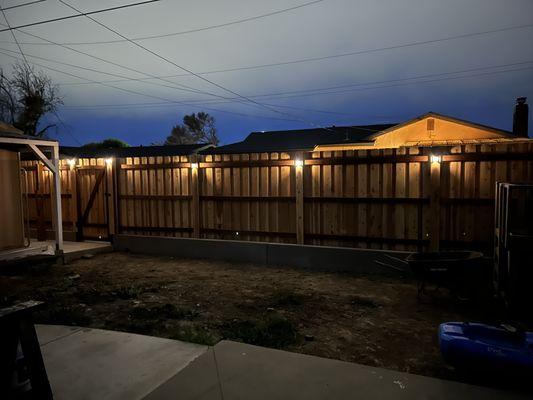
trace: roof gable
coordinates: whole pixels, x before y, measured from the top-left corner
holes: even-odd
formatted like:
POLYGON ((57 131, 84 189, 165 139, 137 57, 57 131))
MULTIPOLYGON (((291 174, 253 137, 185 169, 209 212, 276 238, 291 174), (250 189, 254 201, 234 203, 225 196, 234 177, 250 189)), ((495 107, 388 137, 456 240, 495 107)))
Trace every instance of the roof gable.
POLYGON ((364 143, 372 142, 375 134, 385 129, 390 128, 394 124, 380 124, 376 125, 351 126, 305 129, 262 132, 253 132, 248 135, 244 141, 208 150, 204 153, 214 154, 235 153, 253 153, 268 152, 291 151, 312 151, 317 145, 335 143, 351 143, 355 142, 364 143))

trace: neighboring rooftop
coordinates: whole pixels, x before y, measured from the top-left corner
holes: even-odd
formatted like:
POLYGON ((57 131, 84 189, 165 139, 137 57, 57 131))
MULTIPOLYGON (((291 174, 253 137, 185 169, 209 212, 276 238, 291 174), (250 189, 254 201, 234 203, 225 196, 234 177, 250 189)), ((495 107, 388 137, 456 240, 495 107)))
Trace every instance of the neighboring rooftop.
POLYGON ((264 152, 287 151, 309 151, 313 150, 315 146, 320 145, 338 143, 372 143, 377 134, 396 125, 397 124, 381 124, 377 125, 345 126, 340 127, 336 126, 321 128, 276 131, 262 132, 254 132, 248 135, 244 141, 239 142, 206 150, 201 153, 208 154, 245 153, 264 152))
POLYGON ((119 158, 128 157, 145 157, 168 156, 177 156, 195 154, 201 150, 205 150, 213 146, 209 144, 186 144, 182 145, 147 146, 134 146, 118 148, 102 148, 80 147, 60 146, 60 154, 61 158, 68 158, 72 157, 83 158, 92 158, 115 157, 119 158))

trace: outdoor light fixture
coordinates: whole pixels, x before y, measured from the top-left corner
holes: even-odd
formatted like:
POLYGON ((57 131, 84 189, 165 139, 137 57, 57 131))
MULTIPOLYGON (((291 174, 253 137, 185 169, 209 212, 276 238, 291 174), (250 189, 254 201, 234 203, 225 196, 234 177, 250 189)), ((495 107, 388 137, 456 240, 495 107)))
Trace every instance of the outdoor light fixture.
POLYGON ((294 161, 294 165, 297 167, 303 167, 303 160, 299 159, 297 159, 294 161))
POLYGON ((441 159, 442 159, 440 155, 431 155, 430 158, 431 163, 441 163, 441 159))
POLYGON ((67 162, 70 168, 73 168, 74 167, 76 163, 76 159, 68 159, 67 162))
POLYGON ((106 158, 105 161, 106 165, 108 165, 108 166, 112 164, 113 160, 113 158, 106 158))
POLYGON ((193 169, 197 169, 198 167, 198 163, 191 163, 191 168, 193 169))

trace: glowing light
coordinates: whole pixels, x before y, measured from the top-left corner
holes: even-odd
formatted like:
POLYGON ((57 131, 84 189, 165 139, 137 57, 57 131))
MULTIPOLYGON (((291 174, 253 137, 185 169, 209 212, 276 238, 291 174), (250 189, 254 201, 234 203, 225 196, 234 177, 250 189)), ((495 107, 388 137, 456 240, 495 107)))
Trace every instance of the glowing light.
POLYGON ((68 159, 67 162, 70 168, 73 168, 74 167, 76 163, 76 159, 68 159))
POLYGON ((199 165, 197 164, 199 163, 191 163, 191 168, 193 169, 197 169, 199 165))
POLYGON ((294 161, 294 165, 297 167, 303 167, 303 160, 299 159, 297 159, 294 161))
POLYGON ((106 165, 108 165, 108 166, 112 164, 113 160, 113 158, 106 158, 105 161, 106 165))
POLYGON ((441 158, 442 160, 441 156, 437 155, 431 155, 430 158, 431 163, 441 163, 441 158))

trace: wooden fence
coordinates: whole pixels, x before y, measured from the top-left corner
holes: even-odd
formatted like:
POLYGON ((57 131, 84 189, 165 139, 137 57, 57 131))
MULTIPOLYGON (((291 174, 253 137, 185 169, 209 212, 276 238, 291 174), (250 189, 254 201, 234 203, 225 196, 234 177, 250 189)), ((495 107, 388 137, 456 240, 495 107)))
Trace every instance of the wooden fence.
MULTIPOLYGON (((494 187, 496 181, 533 181, 533 141, 512 143, 467 145, 452 147, 414 147, 395 149, 301 153, 275 153, 165 157, 140 157, 110 160, 106 163, 103 159, 81 159, 74 168, 64 161, 61 169, 62 173, 64 230, 78 231, 77 237, 105 238, 114 233, 262 241, 402 250, 422 250, 442 248, 472 248, 490 251, 493 238, 494 187), (297 160, 303 160, 303 166, 297 166, 297 160), (431 155, 441 156, 432 161, 431 155)), ((50 217, 42 212, 49 200, 46 169, 31 161, 28 165, 31 218, 35 224, 50 217)))

